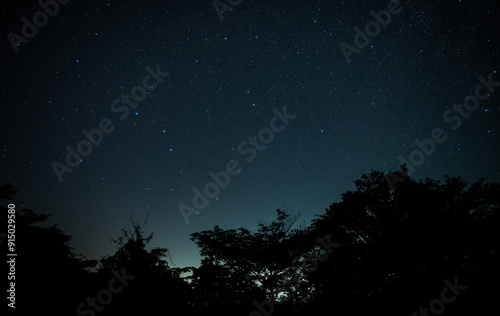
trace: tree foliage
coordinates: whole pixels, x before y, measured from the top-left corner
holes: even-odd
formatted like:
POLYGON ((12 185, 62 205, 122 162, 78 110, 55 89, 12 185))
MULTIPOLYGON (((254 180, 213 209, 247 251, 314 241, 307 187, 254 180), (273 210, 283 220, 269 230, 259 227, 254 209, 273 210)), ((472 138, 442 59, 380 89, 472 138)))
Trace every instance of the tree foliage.
MULTIPOLYGON (((467 292, 447 308, 448 315, 484 313, 497 296, 496 285, 500 279, 498 269, 500 248, 500 184, 481 179, 470 184, 460 178, 445 176, 443 181, 427 179, 417 181, 400 172, 405 178, 392 187, 387 184, 386 174, 373 170, 354 181, 355 189, 342 193, 339 201, 332 204, 307 226, 298 224, 299 215, 293 215, 286 210, 276 210, 276 216, 268 223, 260 222, 255 232, 243 227, 227 229, 219 227, 191 234, 191 240, 198 246, 202 259, 198 267, 175 268, 167 248, 148 248, 154 234, 143 233, 147 220, 142 223, 131 220, 118 237, 110 239, 118 246, 116 252, 101 259, 98 265, 75 253, 70 244, 71 238, 56 227, 43 227, 39 225, 47 220, 48 215, 39 215, 29 210, 18 210, 19 252, 25 258, 24 275, 37 281, 24 293, 40 303, 45 300, 47 289, 54 290, 60 309, 73 308, 88 295, 95 295, 112 277, 111 271, 124 269, 136 277, 102 314, 106 315, 164 313, 183 308, 183 314, 194 315, 204 312, 232 315, 249 313, 256 310, 256 305, 267 300, 272 301, 274 315, 296 315, 324 313, 325 309, 338 314, 363 315, 369 313, 382 313, 386 315, 410 315, 439 296, 445 279, 452 280, 457 277, 468 286, 467 292), (332 252, 317 240, 331 240, 341 245, 332 252)), ((0 197, 7 200, 15 197, 15 189, 5 184, 0 189, 0 197)))

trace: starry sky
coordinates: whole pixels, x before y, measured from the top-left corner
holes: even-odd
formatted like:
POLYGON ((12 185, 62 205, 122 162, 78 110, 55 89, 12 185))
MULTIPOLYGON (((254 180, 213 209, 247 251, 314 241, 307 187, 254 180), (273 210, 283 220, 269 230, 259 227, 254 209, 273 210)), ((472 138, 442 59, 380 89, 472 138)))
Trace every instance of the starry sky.
MULTIPOLYGON (((414 161, 424 157, 411 176, 417 179, 459 176, 470 182, 486 176, 491 181, 500 181, 499 154, 500 89, 499 58, 499 10, 492 0, 402 1, 398 4, 380 0, 364 1, 230 1, 236 5, 219 16, 212 1, 74 1, 49 7, 53 16, 40 17, 38 33, 25 29, 31 38, 12 46, 12 33, 23 36, 23 16, 31 23, 42 7, 33 0, 2 4, 1 109, 0 184, 11 183, 19 192, 12 203, 51 216, 49 224, 56 224, 72 237, 75 250, 95 260, 116 250, 107 237, 116 237, 130 218, 149 221, 143 230, 155 233, 151 246, 168 247, 176 266, 199 266, 201 256, 188 235, 217 226, 227 229, 243 226, 255 230, 259 221, 270 221, 279 207, 299 214, 306 225, 332 203, 340 200, 340 193, 354 188, 353 181, 372 169, 397 171, 401 156, 407 160, 418 147, 413 141, 431 139, 435 128, 446 133, 429 156, 413 155, 414 161), (223 183, 226 169, 232 171, 205 208, 194 208, 195 191, 214 181, 209 173, 219 174, 223 183), (58 177, 53 164, 67 167, 66 156, 80 144, 85 156, 69 162, 78 166, 58 177), (377 31, 371 11, 377 12, 396 6, 400 12, 391 14, 391 20, 377 31), (479 75, 490 86, 478 89, 482 100, 457 107, 480 86, 479 75), (363 32, 369 23, 373 37, 365 44, 354 28, 363 32), (186 219, 178 208, 182 203, 193 212, 186 219), (348 57, 340 47, 352 47, 348 57), (89 132, 100 127, 107 132, 89 132)), ((230 8, 222 0, 219 9, 230 8)))

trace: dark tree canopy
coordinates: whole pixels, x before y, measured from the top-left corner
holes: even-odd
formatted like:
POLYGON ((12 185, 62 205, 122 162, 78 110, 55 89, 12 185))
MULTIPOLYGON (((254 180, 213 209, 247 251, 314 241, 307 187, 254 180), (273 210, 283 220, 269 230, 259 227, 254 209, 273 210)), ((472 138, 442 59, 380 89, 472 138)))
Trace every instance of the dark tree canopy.
MULTIPOLYGON (((68 311, 73 311, 78 302, 78 295, 83 295, 87 292, 83 286, 91 269, 96 265, 96 261, 86 259, 83 255, 75 253, 71 243, 72 238, 54 225, 49 227, 44 226, 50 215, 38 214, 29 209, 22 209, 16 208, 15 217, 15 234, 14 249, 16 265, 16 276, 14 281, 16 285, 16 311, 22 313, 43 310, 49 308, 55 314, 62 314, 68 311)), ((11 185, 0 186, 0 200, 10 200, 14 198, 16 192, 11 185)), ((0 205, 0 220, 2 227, 7 227, 7 203, 0 205)), ((2 241, 3 250, 7 244, 2 241)))
MULTIPOLYGON (((439 296, 447 280, 467 285, 465 292, 452 304, 447 305, 445 315, 484 314, 494 303, 498 295, 500 232, 500 184, 486 182, 485 178, 469 184, 461 178, 445 177, 443 182, 427 178, 417 181, 409 177, 392 187, 387 184, 386 174, 373 170, 355 181, 355 189, 342 193, 340 201, 332 204, 308 226, 298 223, 299 216, 278 208, 272 222, 259 224, 256 232, 245 228, 223 229, 219 227, 191 234, 191 240, 198 246, 202 259, 199 267, 175 268, 167 248, 148 248, 154 234, 143 233, 147 220, 143 223, 131 220, 118 237, 110 239, 117 245, 117 251, 96 263, 76 254, 70 244, 71 238, 56 227, 41 227, 49 216, 37 214, 30 210, 18 210, 16 220, 19 237, 17 244, 23 278, 19 280, 19 296, 27 297, 40 306, 49 302, 54 305, 54 314, 74 313, 77 305, 106 287, 116 271, 124 271, 135 278, 99 314, 107 315, 167 313, 182 308, 184 314, 216 313, 220 315, 248 315, 263 306, 269 315, 296 315, 325 313, 356 315, 374 314, 395 315, 410 315, 439 296)), ((8 201, 16 194, 11 186, 5 185, 0 188, 0 197, 8 201)), ((2 206, 2 223, 6 223, 6 208, 2 206)))

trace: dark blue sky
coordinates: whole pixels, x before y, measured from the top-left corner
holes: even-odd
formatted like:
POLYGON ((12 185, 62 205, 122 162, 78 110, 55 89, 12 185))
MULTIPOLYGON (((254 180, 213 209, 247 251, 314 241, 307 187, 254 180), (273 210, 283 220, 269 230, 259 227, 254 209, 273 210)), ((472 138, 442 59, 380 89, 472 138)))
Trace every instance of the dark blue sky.
POLYGON ((218 225, 223 228, 256 227, 259 220, 270 221, 277 208, 286 208, 293 213, 301 212, 306 223, 339 198, 341 192, 354 188, 353 181, 372 169, 397 171, 400 155, 407 159, 417 147, 413 141, 431 138, 433 129, 441 128, 447 137, 414 171, 412 178, 460 176, 471 182, 486 176, 492 181, 500 181, 499 154, 500 87, 499 60, 499 12, 492 1, 401 1, 399 14, 391 14, 391 20, 374 35, 370 42, 347 58, 340 49, 341 43, 355 46, 356 27, 362 30, 374 18, 369 12, 387 9, 388 1, 243 1, 220 19, 211 1, 69 1, 26 43, 21 43, 16 54, 8 38, 9 31, 22 37, 23 15, 30 20, 42 8, 33 0, 3 6, 3 18, 1 127, 3 136, 0 159, 1 184, 10 183, 19 191, 14 204, 52 215, 51 221, 72 236, 75 249, 93 259, 115 252, 107 237, 115 237, 131 216, 149 220, 144 230, 154 232, 153 246, 168 247, 177 266, 199 265, 198 251, 188 235, 218 225), (224 170, 231 159, 238 163, 229 182, 198 214, 190 215, 188 225, 178 208, 181 203, 193 208, 194 187, 201 191, 212 179, 208 173, 224 170), (81 132, 98 128, 103 119, 106 133, 93 135, 92 151, 69 173, 63 173, 61 183, 52 167, 53 161, 66 165, 67 145, 76 150, 78 143, 87 139, 81 132), (476 106, 471 98, 461 110, 452 106, 475 94, 480 75, 487 81, 490 74, 491 85, 478 91, 481 98, 476 106), (293 116, 286 125, 275 115, 284 109, 293 116), (247 161, 251 154, 249 137, 258 137, 254 159, 247 161), (463 124, 453 130, 460 116, 463 124), (158 77, 143 78, 155 71, 158 77))

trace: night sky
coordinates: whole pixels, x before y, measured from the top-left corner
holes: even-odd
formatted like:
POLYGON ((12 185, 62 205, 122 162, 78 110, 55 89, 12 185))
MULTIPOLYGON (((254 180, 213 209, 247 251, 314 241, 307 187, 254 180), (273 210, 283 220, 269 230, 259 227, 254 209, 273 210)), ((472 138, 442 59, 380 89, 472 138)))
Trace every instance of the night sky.
POLYGON ((278 208, 286 208, 292 213, 301 213, 306 225, 332 203, 340 200, 340 193, 354 188, 353 181, 371 170, 396 171, 400 164, 399 155, 409 162, 411 152, 419 149, 414 140, 439 139, 431 155, 412 154, 412 162, 423 160, 410 175, 416 179, 459 176, 470 182, 486 176, 491 181, 500 182, 500 79, 499 10, 494 1, 401 1, 400 5, 381 1, 229 1, 238 5, 219 16, 211 1, 72 1, 47 9, 53 13, 35 35, 26 29, 31 39, 12 45, 10 32, 23 37, 23 16, 31 22, 41 7, 34 1, 2 4, 1 127, 0 184, 10 183, 19 191, 12 203, 51 216, 48 224, 56 224, 72 237, 75 250, 95 260, 116 250, 107 237, 116 237, 130 217, 149 221, 143 230, 155 233, 151 246, 168 247, 176 266, 199 266, 201 256, 188 235, 217 226, 226 229, 243 226, 255 230, 259 221, 270 221, 278 208), (210 173, 219 174, 220 186, 209 185, 208 206, 194 210, 193 197, 213 180, 210 173), (397 13, 379 16, 384 25, 378 32, 374 23, 369 24, 370 42, 365 43, 355 28, 365 33, 365 26, 387 7, 397 13), (78 158, 65 159, 79 145, 85 156, 78 158), (100 127, 104 132, 90 132, 100 127))

